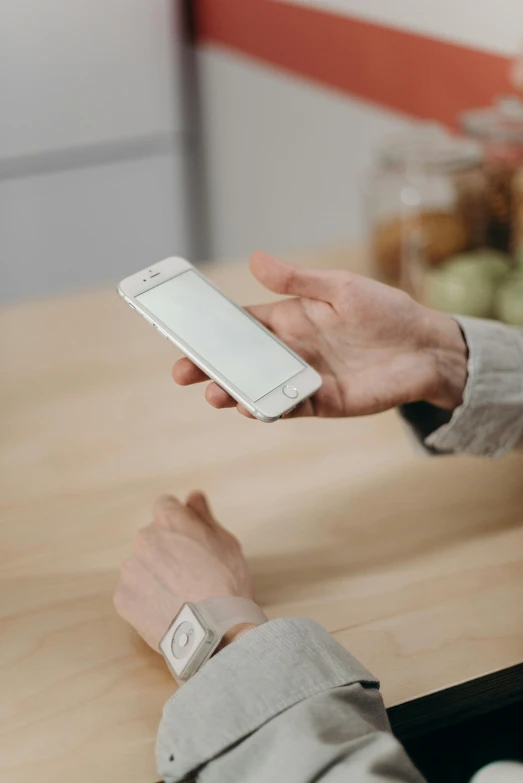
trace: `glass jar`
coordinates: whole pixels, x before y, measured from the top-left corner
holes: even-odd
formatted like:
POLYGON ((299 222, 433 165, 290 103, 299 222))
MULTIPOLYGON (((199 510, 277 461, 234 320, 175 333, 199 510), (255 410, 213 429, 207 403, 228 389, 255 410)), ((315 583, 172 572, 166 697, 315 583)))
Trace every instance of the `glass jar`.
POLYGON ((430 270, 438 267, 451 258, 484 245, 487 207, 487 191, 481 146, 473 141, 453 136, 438 126, 428 125, 418 130, 389 138, 378 152, 376 164, 369 178, 368 189, 368 207, 372 255, 376 277, 385 282, 401 286, 420 299, 424 298, 425 277, 430 270))
POLYGON ((516 96, 501 97, 492 107, 467 111, 461 115, 461 126, 468 135, 482 144, 485 156, 485 170, 487 181, 488 213, 487 236, 487 245, 501 251, 514 253, 517 251, 518 237, 516 236, 518 219, 515 213, 517 196, 514 191, 516 175, 523 170, 523 102, 516 96))
POLYGON ((515 173, 512 186, 512 218, 513 222, 512 229, 512 241, 516 263, 519 268, 523 269, 523 166, 515 173))

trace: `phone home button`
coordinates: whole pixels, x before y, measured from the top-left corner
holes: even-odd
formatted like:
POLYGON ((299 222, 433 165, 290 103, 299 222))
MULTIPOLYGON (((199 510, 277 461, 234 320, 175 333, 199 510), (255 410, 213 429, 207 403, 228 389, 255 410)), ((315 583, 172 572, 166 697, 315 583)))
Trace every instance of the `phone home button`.
POLYGON ((287 385, 283 387, 283 392, 288 398, 292 399, 296 399, 298 396, 298 392, 294 387, 287 385))

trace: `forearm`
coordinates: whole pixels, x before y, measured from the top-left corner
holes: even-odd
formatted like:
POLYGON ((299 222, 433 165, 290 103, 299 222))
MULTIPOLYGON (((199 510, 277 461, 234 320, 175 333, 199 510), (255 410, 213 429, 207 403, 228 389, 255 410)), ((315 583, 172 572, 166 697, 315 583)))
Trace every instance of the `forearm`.
POLYGON ((362 783, 394 780, 398 783, 421 783, 422 779, 409 760, 400 744, 392 736, 376 680, 320 627, 308 620, 289 619, 273 621, 246 635, 220 653, 166 705, 157 744, 159 772, 168 783, 179 781, 198 770, 201 782, 264 783, 269 780, 284 780, 288 783, 339 782, 354 779, 362 783))

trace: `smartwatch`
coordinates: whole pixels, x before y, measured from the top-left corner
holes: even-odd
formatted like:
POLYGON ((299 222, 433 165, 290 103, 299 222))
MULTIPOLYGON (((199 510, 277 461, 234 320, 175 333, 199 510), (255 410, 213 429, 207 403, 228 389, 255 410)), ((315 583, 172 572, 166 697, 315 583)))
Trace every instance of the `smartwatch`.
POLYGON ((260 625, 268 620, 258 605, 249 599, 237 597, 223 597, 210 599, 194 603, 185 603, 174 619, 159 644, 159 648, 176 680, 185 681, 194 675, 209 659, 215 651, 227 631, 240 624, 249 624, 260 625))

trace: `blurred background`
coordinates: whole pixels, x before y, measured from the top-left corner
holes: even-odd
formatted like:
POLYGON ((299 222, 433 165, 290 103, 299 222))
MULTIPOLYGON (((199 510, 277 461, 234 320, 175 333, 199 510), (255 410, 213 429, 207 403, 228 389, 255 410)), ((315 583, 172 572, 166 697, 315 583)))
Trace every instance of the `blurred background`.
POLYGON ((523 79, 513 62, 523 37, 522 0, 482 0, 481 7, 466 0, 285 0, 28 0, 4 0, 0 5, 0 98, 0 218, 1 300, 5 303, 110 283, 164 256, 178 253, 192 260, 246 257, 254 249, 282 252, 360 245, 370 238, 377 276, 406 285, 440 307, 485 316, 503 311, 505 320, 523 318, 514 302, 493 305, 502 281, 523 293, 516 271, 520 254, 517 215, 523 212, 515 187, 523 156, 523 111, 517 95, 523 79), (459 146, 443 129, 468 135, 469 144, 459 146), (477 295, 470 300, 471 273, 477 295))

